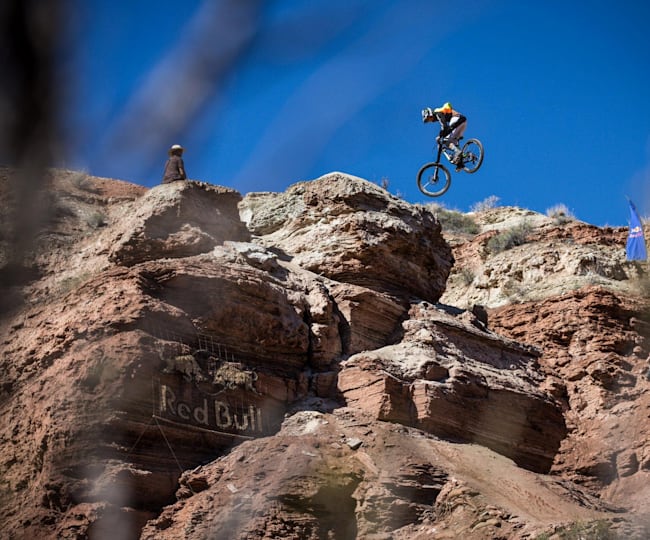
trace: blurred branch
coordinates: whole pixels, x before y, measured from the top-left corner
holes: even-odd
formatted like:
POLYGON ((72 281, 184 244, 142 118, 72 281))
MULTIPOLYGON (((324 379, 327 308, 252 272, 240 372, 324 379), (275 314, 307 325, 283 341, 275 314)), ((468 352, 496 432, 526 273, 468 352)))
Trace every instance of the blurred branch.
MULTIPOLYGON (((141 164, 143 170, 159 162, 165 151, 188 127, 213 100, 218 93, 226 78, 240 59, 249 49, 258 31, 263 0, 224 0, 217 2, 206 0, 197 13, 177 48, 163 60, 151 74, 128 105, 119 119, 111 126, 101 150, 99 160, 122 159, 141 164)), ((137 177, 140 172, 133 170, 132 174, 137 177)))
MULTIPOLYGON (((58 102, 56 78, 60 38, 65 32, 63 21, 64 2, 57 0, 5 0, 0 6, 0 59, 4 69, 2 85, 0 89, 0 161, 16 169, 7 180, 7 199, 10 203, 9 222, 5 224, 5 252, 1 266, 7 268, 21 265, 31 243, 45 209, 39 203, 39 194, 43 186, 45 169, 51 163, 54 152, 54 142, 57 138, 57 110, 58 102)), ((2 274, 3 285, 7 276, 2 274)))

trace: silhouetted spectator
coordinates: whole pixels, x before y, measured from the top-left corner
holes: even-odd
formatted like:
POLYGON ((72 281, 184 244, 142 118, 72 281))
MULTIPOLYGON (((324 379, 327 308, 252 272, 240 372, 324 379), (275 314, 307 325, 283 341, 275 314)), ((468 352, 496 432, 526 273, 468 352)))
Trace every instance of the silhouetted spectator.
POLYGON ((187 179, 182 155, 184 151, 183 147, 175 143, 169 150, 168 153, 169 157, 165 165, 165 167, 162 182, 164 184, 187 179))

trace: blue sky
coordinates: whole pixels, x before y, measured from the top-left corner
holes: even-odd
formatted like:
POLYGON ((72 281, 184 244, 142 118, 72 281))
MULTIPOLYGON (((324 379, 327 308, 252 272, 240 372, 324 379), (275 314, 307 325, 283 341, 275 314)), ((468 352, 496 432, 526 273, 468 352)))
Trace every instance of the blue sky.
POLYGON ((111 2, 107 0, 76 0, 74 48, 67 69, 72 76, 65 119, 68 147, 64 165, 99 176, 123 179, 147 186, 159 184, 168 146, 177 142, 186 148, 185 163, 190 178, 235 188, 243 194, 253 191, 282 191, 295 182, 312 179, 334 170, 349 173, 378 183, 387 178, 389 190, 411 202, 438 202, 463 211, 494 194, 503 205, 517 205, 541 212, 563 203, 580 219, 598 225, 627 225, 629 195, 644 216, 650 216, 650 2, 470 0, 460 3, 414 0, 210 0, 111 2), (422 164, 431 160, 437 127, 421 122, 420 109, 449 101, 469 118, 466 136, 480 138, 487 154, 481 170, 473 175, 454 173, 450 191, 434 200, 419 194, 414 177, 422 164))

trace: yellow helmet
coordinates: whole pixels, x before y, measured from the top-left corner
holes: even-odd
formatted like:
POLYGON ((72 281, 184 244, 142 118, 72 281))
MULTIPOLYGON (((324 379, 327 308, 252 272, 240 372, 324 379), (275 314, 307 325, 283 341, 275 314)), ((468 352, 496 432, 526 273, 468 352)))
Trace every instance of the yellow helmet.
POLYGON ((435 109, 434 112, 439 112, 448 113, 452 112, 452 106, 450 102, 447 102, 442 105, 444 106, 435 109))

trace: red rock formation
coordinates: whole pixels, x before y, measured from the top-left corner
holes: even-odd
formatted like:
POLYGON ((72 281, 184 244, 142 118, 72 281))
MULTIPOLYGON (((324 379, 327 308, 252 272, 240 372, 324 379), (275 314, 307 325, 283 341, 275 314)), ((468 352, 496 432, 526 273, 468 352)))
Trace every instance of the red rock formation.
POLYGON ((158 186, 144 195, 130 214, 122 219, 115 227, 115 239, 110 242, 109 259, 115 263, 129 266, 140 262, 168 257, 180 258, 207 252, 226 241, 249 240, 249 232, 240 221, 237 206, 241 198, 238 192, 231 189, 204 184, 180 182, 158 186))
POLYGON ((260 236, 264 242, 287 253, 294 264, 337 281, 354 284, 403 297, 415 296, 433 302, 437 301, 444 290, 447 277, 453 261, 449 247, 440 234, 440 225, 431 213, 423 208, 411 205, 390 195, 384 190, 366 181, 338 173, 332 173, 314 181, 295 184, 282 194, 254 194, 246 197, 242 203, 242 213, 251 231, 260 236))
POLYGON ((650 435, 648 416, 650 409, 649 386, 647 377, 650 348, 647 304, 636 299, 621 297, 603 288, 591 287, 537 303, 518 304, 491 311, 490 320, 493 327, 515 339, 536 345, 544 352, 540 360, 547 372, 560 378, 566 386, 566 417, 571 431, 556 459, 555 469, 564 476, 596 487, 612 502, 640 510, 649 507, 650 495, 648 470, 640 466, 650 435))
POLYGON ((200 539, 243 538, 261 539, 376 538, 467 538, 472 539, 533 537, 551 524, 571 520, 588 520, 607 515, 598 501, 576 488, 569 498, 567 487, 549 477, 542 477, 518 468, 510 461, 480 446, 449 443, 394 423, 380 422, 351 408, 339 408, 331 414, 300 412, 287 419, 277 436, 244 443, 223 458, 183 474, 175 503, 144 527, 141 538, 162 540, 189 537, 200 539), (488 505, 484 494, 498 494, 498 506, 488 505))
POLYGON ((538 370, 535 351, 463 322, 439 309, 419 304, 413 308, 405 324, 405 334, 400 344, 358 354, 345 361, 339 376, 339 388, 348 406, 366 410, 378 419, 410 425, 449 440, 478 443, 510 457, 521 466, 541 472, 549 470, 561 441, 566 434, 563 418, 558 404, 537 388, 543 380, 538 370))
MULTIPOLYGON (((368 182, 338 173, 290 187, 286 193, 241 196, 230 189, 193 182, 159 186, 148 191, 117 182, 54 172, 47 196, 62 210, 49 217, 20 268, 32 272, 1 284, 6 309, 0 319, 2 385, 0 389, 0 505, 6 538, 333 538, 530 537, 577 520, 613 519, 612 509, 577 484, 607 464, 618 478, 604 489, 631 491, 648 473, 648 451, 638 438, 648 432, 640 414, 628 412, 630 396, 643 390, 640 358, 647 352, 639 330, 645 324, 636 309, 600 292, 579 293, 544 313, 554 329, 542 340, 535 309, 490 313, 491 326, 462 309, 437 305, 454 259, 435 218, 427 208, 410 206, 368 182), (633 445, 599 444, 579 455, 581 427, 597 427, 603 435, 611 422, 601 414, 608 403, 637 430, 633 445), (594 381, 604 393, 585 402, 580 381, 594 381), (586 350, 594 359, 577 368, 569 355, 586 350), (566 440, 562 404, 573 433, 566 440), (495 328, 540 350, 493 333, 495 328), (604 461, 594 458, 603 447, 610 452, 604 461), (609 401, 615 389, 622 399, 609 401), (554 477, 542 475, 553 465, 554 477)), ((3 238, 0 273, 13 276, 10 241, 3 238)), ((630 538, 638 533, 626 518, 615 525, 630 538)), ((12 199, 0 188, 5 212, 12 199)))

